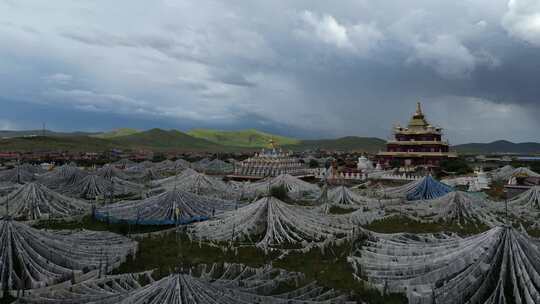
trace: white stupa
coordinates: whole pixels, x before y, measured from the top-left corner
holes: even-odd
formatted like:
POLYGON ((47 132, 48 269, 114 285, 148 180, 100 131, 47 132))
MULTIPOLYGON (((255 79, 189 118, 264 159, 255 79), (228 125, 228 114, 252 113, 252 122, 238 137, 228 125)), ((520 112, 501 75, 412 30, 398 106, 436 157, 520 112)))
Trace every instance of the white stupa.
POLYGON ((484 190, 490 189, 489 185, 491 181, 489 177, 487 175, 483 170, 484 169, 480 167, 480 169, 475 171, 476 177, 473 181, 469 186, 469 191, 474 192, 478 192, 484 190))
POLYGON ((358 158, 357 169, 360 171, 364 172, 368 171, 372 171, 374 168, 372 161, 371 161, 366 157, 363 154, 362 156, 358 158))

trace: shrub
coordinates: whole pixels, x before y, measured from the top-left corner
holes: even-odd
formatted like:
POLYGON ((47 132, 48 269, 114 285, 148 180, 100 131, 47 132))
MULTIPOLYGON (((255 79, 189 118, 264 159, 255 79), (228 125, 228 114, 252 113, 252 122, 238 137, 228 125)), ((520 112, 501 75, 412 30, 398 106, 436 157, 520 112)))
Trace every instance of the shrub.
POLYGON ((288 192, 285 186, 283 185, 279 186, 275 186, 270 189, 270 195, 278 199, 283 201, 288 200, 288 192))
POLYGON ((440 167, 441 170, 447 172, 451 172, 460 175, 467 174, 473 172, 473 171, 466 161, 462 159, 458 158, 458 159, 445 160, 441 162, 440 167))

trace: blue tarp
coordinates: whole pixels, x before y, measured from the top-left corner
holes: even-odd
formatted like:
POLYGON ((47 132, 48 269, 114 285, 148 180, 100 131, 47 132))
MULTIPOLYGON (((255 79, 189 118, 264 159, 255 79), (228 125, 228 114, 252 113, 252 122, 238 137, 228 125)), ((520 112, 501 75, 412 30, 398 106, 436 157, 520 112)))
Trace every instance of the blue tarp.
POLYGON ((406 198, 411 201, 418 200, 428 200, 437 198, 443 196, 448 193, 455 190, 451 187, 434 179, 432 176, 428 175, 413 189, 408 192, 406 198))

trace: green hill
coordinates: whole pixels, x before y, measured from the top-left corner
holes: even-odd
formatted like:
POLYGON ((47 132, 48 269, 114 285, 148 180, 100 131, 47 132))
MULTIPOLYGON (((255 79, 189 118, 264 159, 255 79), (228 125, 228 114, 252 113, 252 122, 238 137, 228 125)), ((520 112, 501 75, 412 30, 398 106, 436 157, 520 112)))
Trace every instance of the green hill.
POLYGON ((188 132, 188 134, 194 137, 202 139, 224 146, 228 146, 250 148, 267 148, 271 139, 275 141, 278 146, 295 145, 300 143, 299 140, 287 137, 270 134, 253 129, 242 130, 238 131, 223 131, 208 129, 194 129, 188 132))
MULTIPOLYGON (((23 152, 36 151, 70 151, 77 152, 81 151, 98 152, 114 148, 125 149, 147 149, 157 151, 188 151, 231 152, 243 150, 248 151, 268 147, 269 142, 272 138, 280 147, 297 151, 321 149, 331 151, 354 151, 372 153, 385 150, 386 142, 380 138, 351 136, 334 139, 300 140, 283 136, 278 136, 252 129, 237 131, 222 131, 207 129, 194 129, 187 133, 176 130, 153 129, 144 131, 126 128, 121 128, 106 132, 100 133, 40 131, 41 130, 12 131, 0 130, 0 151, 19 151, 23 152)), ((483 154, 504 153, 527 154, 540 154, 540 143, 531 142, 521 143, 515 143, 504 140, 500 140, 489 143, 472 143, 452 146, 452 150, 456 151, 462 154, 483 154)))
POLYGON ((533 154, 540 153, 540 143, 531 142, 521 143, 515 143, 508 141, 504 140, 500 140, 489 143, 472 143, 453 146, 452 149, 460 153, 469 154, 479 154, 502 153, 526 153, 533 154))
POLYGON ((227 149, 207 140, 193 137, 185 133, 175 130, 150 129, 152 130, 140 132, 130 135, 116 137, 109 140, 119 146, 135 148, 144 148, 156 150, 220 150, 227 149))
POLYGON ((362 152, 375 153, 381 150, 384 150, 386 146, 386 141, 378 138, 368 137, 362 137, 350 136, 334 139, 308 140, 303 140, 298 144, 284 147, 286 148, 298 151, 305 150, 313 150, 317 149, 326 150, 355 151, 362 152))
POLYGON ((47 151, 60 151, 83 152, 98 152, 107 150, 115 147, 114 143, 104 139, 95 138, 87 136, 70 136, 66 137, 44 136, 36 136, 32 137, 21 137, 2 139, 0 141, 0 151, 15 151, 24 152, 47 151))
POLYGON ((276 136, 255 130, 234 131, 194 130, 190 132, 194 136, 175 130, 152 129, 145 131, 139 131, 128 129, 121 129, 101 134, 75 135, 80 133, 73 133, 69 136, 59 136, 55 135, 5 138, 0 140, 0 151, 19 151, 23 152, 38 151, 48 151, 99 152, 114 148, 125 149, 147 149, 157 151, 229 151, 250 150, 267 147, 270 139, 274 139, 279 146, 296 151, 322 149, 327 150, 360 151, 374 153, 385 148, 385 144, 383 140, 376 138, 346 137, 335 139, 309 140, 298 140, 281 136, 276 136))
POLYGON ((142 132, 140 131, 135 129, 127 128, 120 128, 108 132, 104 132, 99 134, 93 135, 91 136, 98 138, 109 139, 124 136, 132 135, 142 132))
POLYGON ((23 152, 46 151, 99 152, 109 150, 113 148, 126 149, 147 149, 157 151, 234 151, 234 148, 221 146, 203 139, 196 138, 176 130, 151 129, 147 131, 139 132, 129 135, 105 138, 100 138, 93 136, 68 136, 64 137, 52 136, 40 136, 26 137, 6 138, 0 140, 0 151, 19 151, 23 152))

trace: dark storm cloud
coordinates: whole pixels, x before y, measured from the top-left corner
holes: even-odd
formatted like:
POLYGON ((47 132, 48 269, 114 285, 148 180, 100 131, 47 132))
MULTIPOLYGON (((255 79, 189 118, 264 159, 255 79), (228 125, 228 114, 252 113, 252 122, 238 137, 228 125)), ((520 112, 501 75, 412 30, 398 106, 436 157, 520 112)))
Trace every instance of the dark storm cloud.
MULTIPOLYGON (((387 137, 394 123, 407 121, 416 101, 423 101, 430 120, 445 127, 452 142, 483 141, 505 138, 517 141, 538 140, 540 86, 536 85, 540 75, 540 6, 534 0, 392 1, 345 0, 335 3, 324 1, 183 1, 165 0, 151 5, 143 1, 87 2, 62 1, 47 5, 37 1, 21 0, 16 4, 0 1, 0 56, 9 60, 0 63, 0 95, 9 100, 54 108, 63 128, 92 128, 165 126, 186 129, 206 126, 229 129, 251 127, 306 137, 357 135, 387 137), (85 115, 100 123, 93 126, 80 120, 69 120, 71 112, 85 115)), ((29 124, 19 119, 22 108, 11 107, 0 118, 0 127, 23 127, 29 124)))

